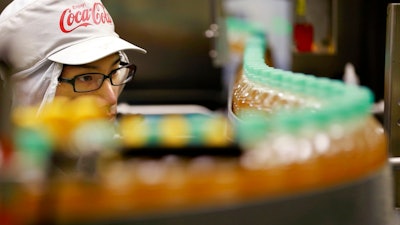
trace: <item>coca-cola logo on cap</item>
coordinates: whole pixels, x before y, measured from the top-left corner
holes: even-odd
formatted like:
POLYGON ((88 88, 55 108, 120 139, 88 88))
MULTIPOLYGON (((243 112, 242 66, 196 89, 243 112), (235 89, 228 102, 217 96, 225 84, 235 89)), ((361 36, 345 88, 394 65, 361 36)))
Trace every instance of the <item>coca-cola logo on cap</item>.
POLYGON ((106 24, 112 24, 113 22, 111 17, 101 2, 95 2, 92 7, 88 7, 86 3, 79 4, 66 9, 62 12, 59 23, 61 31, 65 33, 71 32, 79 27, 86 27, 91 25, 106 24))

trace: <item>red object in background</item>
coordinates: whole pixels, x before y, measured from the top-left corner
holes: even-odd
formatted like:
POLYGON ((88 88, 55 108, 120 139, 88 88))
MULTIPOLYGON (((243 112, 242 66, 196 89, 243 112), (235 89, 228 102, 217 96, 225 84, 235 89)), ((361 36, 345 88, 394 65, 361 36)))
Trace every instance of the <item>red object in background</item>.
POLYGON ((294 39, 296 47, 299 52, 308 52, 312 51, 313 37, 314 33, 312 24, 308 23, 299 23, 294 25, 294 39))

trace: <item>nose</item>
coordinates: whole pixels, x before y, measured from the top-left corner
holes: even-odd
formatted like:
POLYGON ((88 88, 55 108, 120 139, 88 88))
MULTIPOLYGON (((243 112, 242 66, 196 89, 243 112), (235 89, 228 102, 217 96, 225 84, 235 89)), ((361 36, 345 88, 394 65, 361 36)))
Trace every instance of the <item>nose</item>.
POLYGON ((119 92, 119 86, 113 86, 110 81, 109 79, 105 79, 100 89, 97 90, 97 93, 102 99, 106 105, 111 106, 116 105, 118 100, 119 92))

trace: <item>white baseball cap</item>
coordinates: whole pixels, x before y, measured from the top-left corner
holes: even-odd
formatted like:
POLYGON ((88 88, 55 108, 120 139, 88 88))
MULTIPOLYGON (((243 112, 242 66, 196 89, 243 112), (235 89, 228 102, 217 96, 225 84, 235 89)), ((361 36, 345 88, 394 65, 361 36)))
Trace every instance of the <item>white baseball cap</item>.
POLYGON ((113 53, 123 50, 135 50, 146 54, 145 50, 120 38, 114 31, 114 24, 110 15, 100 0, 15 0, 7 6, 0 16, 0 54, 6 63, 10 63, 13 69, 22 70, 32 66, 37 62, 45 58, 63 64, 70 64, 74 65, 90 63, 113 53))

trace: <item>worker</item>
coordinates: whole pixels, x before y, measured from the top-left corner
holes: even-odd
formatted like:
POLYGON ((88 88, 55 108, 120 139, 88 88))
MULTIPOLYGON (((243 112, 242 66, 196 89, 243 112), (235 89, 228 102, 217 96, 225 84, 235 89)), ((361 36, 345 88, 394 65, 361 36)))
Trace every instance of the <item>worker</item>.
POLYGON ((120 38, 115 29, 112 17, 100 0, 71 0, 65 1, 43 0, 14 0, 4 9, 0 15, 0 64, 7 68, 8 73, 1 73, 0 77, 6 84, 11 86, 11 108, 39 105, 39 113, 45 104, 53 101, 56 96, 64 96, 71 99, 81 96, 88 95, 95 96, 99 104, 107 111, 107 115, 111 118, 115 118, 119 96, 126 83, 132 80, 138 68, 128 58, 125 51, 134 51, 146 54, 146 50, 120 38))

